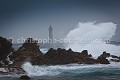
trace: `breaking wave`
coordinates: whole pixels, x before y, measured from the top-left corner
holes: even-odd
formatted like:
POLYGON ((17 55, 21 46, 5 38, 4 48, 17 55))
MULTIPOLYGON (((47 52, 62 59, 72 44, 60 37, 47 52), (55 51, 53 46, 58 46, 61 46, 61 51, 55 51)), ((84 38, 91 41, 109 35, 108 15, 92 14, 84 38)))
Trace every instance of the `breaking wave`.
POLYGON ((100 72, 98 71, 103 72, 105 72, 105 70, 113 70, 111 69, 116 70, 114 69, 120 70, 120 63, 112 63, 108 65, 102 64, 86 65, 88 64, 75 64, 61 65, 47 66, 43 65, 45 66, 34 66, 30 64, 32 63, 26 62, 27 63, 23 64, 22 68, 26 71, 29 76, 53 76, 60 75, 64 73, 77 74, 90 73, 97 72, 95 71, 100 72))
POLYGON ((91 22, 88 22, 84 23, 79 23, 77 27, 77 28, 74 29, 69 32, 65 39, 72 40, 75 42, 71 43, 70 43, 66 45, 66 49, 71 48, 75 51, 79 51, 81 52, 83 50, 88 50, 90 54, 91 53, 93 56, 97 56, 99 55, 104 51, 106 51, 112 54, 118 55, 120 52, 120 47, 115 45, 110 44, 106 44, 106 42, 110 41, 113 36, 115 35, 116 27, 117 25, 111 22, 101 23, 91 22))

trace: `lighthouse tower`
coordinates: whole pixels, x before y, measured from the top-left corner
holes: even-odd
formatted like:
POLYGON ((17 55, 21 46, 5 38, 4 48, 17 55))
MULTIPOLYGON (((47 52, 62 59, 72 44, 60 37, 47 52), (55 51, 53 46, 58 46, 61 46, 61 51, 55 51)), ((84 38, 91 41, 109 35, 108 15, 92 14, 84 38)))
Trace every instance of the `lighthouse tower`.
POLYGON ((53 29, 51 25, 50 26, 48 30, 49 30, 49 43, 52 43, 53 41, 53 33, 52 35, 53 29))

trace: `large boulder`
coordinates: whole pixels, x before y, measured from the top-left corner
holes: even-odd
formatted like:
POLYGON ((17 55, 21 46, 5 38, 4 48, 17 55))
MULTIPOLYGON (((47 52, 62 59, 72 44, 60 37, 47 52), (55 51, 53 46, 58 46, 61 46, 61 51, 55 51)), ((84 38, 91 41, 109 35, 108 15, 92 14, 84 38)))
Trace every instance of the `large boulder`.
POLYGON ((39 45, 37 45, 37 41, 33 40, 32 38, 28 38, 24 44, 15 52, 10 56, 10 58, 13 62, 13 65, 17 67, 21 67, 23 63, 27 61, 32 63, 32 65, 36 65, 39 64, 40 60, 43 58, 43 54, 42 53, 39 49, 39 45))

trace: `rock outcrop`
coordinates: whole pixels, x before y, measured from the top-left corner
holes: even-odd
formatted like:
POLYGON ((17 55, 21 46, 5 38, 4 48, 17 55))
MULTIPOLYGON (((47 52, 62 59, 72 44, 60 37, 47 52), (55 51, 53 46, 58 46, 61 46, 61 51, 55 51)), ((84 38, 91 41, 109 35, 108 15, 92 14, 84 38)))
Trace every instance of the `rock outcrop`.
POLYGON ((13 50, 11 40, 7 40, 6 38, 0 37, 0 65, 2 66, 4 63, 4 61, 6 65, 7 64, 7 60, 6 62, 7 57, 10 53, 14 51, 14 48, 13 50))
POLYGON ((76 63, 80 63, 78 64, 84 63, 89 64, 96 63, 96 60, 92 58, 92 55, 91 54, 89 55, 87 50, 83 50, 81 53, 77 52, 73 52, 72 49, 69 49, 67 50, 59 48, 56 50, 52 48, 50 49, 49 50, 46 54, 45 54, 43 59, 40 64, 54 65, 59 64, 57 65, 63 64, 76 63))
POLYGON ((97 59, 98 63, 103 64, 110 64, 108 60, 108 59, 105 58, 110 57, 110 53, 106 53, 105 50, 102 55, 100 55, 97 59))
POLYGON ((0 38, 0 61, 5 60, 10 53, 11 52, 13 51, 12 44, 10 41, 5 38, 1 37, 0 38))
POLYGON ((43 56, 42 52, 39 50, 39 46, 37 45, 37 41, 33 40, 32 38, 28 38, 24 44, 15 52, 10 56, 10 60, 14 61, 13 62, 12 66, 21 67, 24 62, 28 61, 32 63, 33 65, 37 65, 39 63, 43 56))
MULTIPOLYGON (((94 64, 98 63, 103 64, 109 64, 109 61, 105 58, 110 57, 110 54, 105 52, 96 59, 92 58, 92 55, 87 53, 89 52, 87 50, 83 50, 80 54, 80 52, 75 52, 71 50, 73 49, 67 49, 69 50, 59 48, 57 49, 50 48, 47 53, 43 55, 39 48, 38 44, 37 46, 37 41, 33 40, 32 38, 28 38, 25 42, 19 49, 9 56, 11 61, 13 61, 13 64, 12 65, 8 65, 10 66, 19 67, 20 68, 24 62, 28 62, 27 61, 32 63, 32 65, 59 65, 72 63, 85 64, 94 64)), ((113 57, 115 57, 114 55, 113 57)))

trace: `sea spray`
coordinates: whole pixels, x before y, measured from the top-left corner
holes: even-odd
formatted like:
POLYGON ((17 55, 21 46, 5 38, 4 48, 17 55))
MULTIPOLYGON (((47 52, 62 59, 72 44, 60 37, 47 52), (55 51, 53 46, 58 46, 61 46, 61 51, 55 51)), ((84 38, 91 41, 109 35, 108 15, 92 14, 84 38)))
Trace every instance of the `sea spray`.
POLYGON ((71 48, 75 51, 80 51, 81 53, 81 51, 86 49, 86 51, 87 49, 89 53, 96 57, 100 55, 100 53, 101 55, 103 51, 106 51, 112 54, 119 55, 120 51, 120 47, 118 46, 117 46, 110 44, 106 44, 106 41, 110 41, 113 36, 115 35, 116 27, 117 25, 111 22, 101 23, 91 22, 87 22, 85 23, 79 23, 77 27, 69 32, 65 39, 67 39, 73 41, 71 40, 75 41, 73 43, 69 43, 66 45, 66 49, 71 48))
POLYGON ((23 64, 22 68, 26 71, 28 75, 32 77, 33 76, 53 76, 62 75, 63 73, 68 74, 66 73, 70 74, 68 73, 73 74, 82 74, 87 73, 100 72, 98 71, 103 72, 105 72, 105 70, 107 71, 116 69, 119 70, 120 70, 120 65, 119 61, 118 63, 110 62, 112 63, 107 65, 105 64, 93 64, 95 65, 91 64, 93 65, 81 64, 74 64, 60 65, 56 65, 48 66, 46 65, 42 66, 44 65, 38 66, 39 65, 34 66, 30 64, 32 63, 27 62, 23 64))
POLYGON ((55 67, 49 66, 47 66, 43 65, 45 66, 40 66, 36 65, 36 66, 31 65, 31 63, 30 62, 26 62, 25 65, 24 63, 22 67, 29 76, 50 76, 57 75, 61 72, 59 71, 57 71, 55 67))

